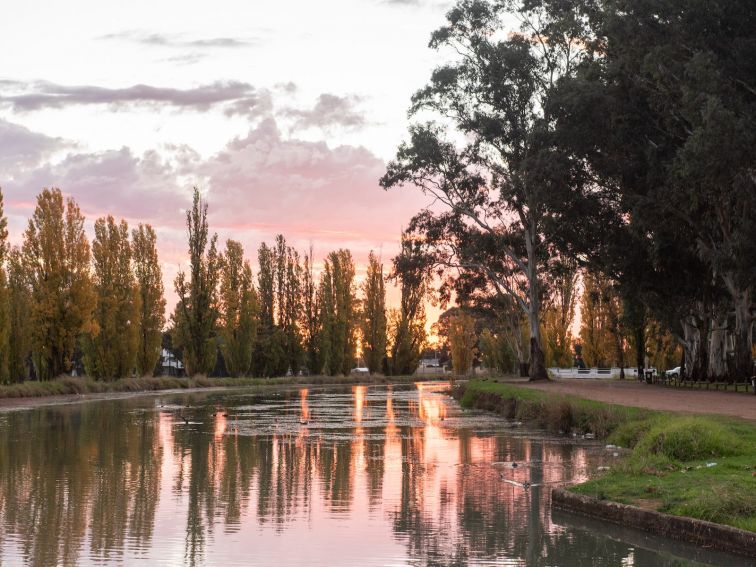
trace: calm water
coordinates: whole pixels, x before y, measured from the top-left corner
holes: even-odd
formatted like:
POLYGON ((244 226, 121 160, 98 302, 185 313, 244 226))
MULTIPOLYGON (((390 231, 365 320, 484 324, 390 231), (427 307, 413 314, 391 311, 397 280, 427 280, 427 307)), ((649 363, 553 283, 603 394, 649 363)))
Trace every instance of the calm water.
POLYGON ((489 414, 461 410, 438 383, 401 387, 353 387, 338 389, 295 389, 282 394, 232 392, 146 396, 0 413, 0 565, 122 564, 181 565, 477 566, 482 565, 637 565, 744 564, 744 560, 717 555, 549 510, 550 487, 582 479, 597 466, 611 466, 614 456, 600 444, 591 441, 569 442, 517 427, 489 414))

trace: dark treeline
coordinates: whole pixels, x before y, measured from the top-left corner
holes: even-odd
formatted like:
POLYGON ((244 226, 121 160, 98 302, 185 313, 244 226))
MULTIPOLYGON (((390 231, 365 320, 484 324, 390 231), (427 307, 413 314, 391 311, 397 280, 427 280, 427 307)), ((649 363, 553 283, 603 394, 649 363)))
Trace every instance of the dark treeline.
POLYGON ((46 380, 74 371, 103 379, 111 379, 152 373, 159 359, 165 308, 162 279, 156 248, 156 233, 150 225, 141 224, 130 233, 126 221, 117 222, 110 216, 96 219, 94 240, 90 244, 84 230, 84 218, 73 198, 65 201, 59 189, 45 189, 38 195, 36 207, 24 234, 22 246, 9 248, 7 222, 2 209, 2 196, 0 192, 0 383, 17 382, 32 378, 46 380))
POLYGON ((10 248, 0 192, 0 384, 32 379, 45 380, 73 372, 107 380, 160 373, 162 346, 172 347, 189 375, 272 376, 301 373, 338 375, 351 373, 361 353, 370 373, 412 374, 417 366, 426 341, 424 307, 429 269, 412 263, 413 249, 403 248, 390 275, 401 287, 401 309, 387 310, 383 267, 374 253, 370 254, 366 281, 358 287, 354 261, 348 249, 328 253, 316 282, 312 249, 301 256, 280 234, 271 245, 263 243, 258 250, 258 271, 255 277, 240 243, 229 239, 219 251, 216 235, 209 234, 206 205, 195 188, 193 204, 186 216, 190 271, 180 272, 174 283, 179 300, 165 330, 165 299, 155 230, 145 223, 130 232, 127 223, 108 216, 96 220, 91 244, 84 230, 84 217, 73 198, 65 200, 59 189, 45 189, 40 194, 20 247, 10 248))
POLYGON ((272 244, 262 243, 258 250, 258 271, 255 279, 240 243, 228 239, 223 252, 218 250, 217 237, 209 234, 206 205, 195 188, 193 205, 187 216, 190 262, 189 272, 177 275, 175 286, 179 299, 172 318, 171 336, 189 374, 221 374, 235 376, 275 376, 300 373, 338 375, 349 374, 361 357, 370 373, 412 374, 417 367, 426 341, 424 306, 428 291, 429 269, 422 263, 412 263, 414 251, 405 246, 395 260, 391 276, 401 287, 402 300, 400 309, 387 310, 384 269, 374 253, 370 252, 365 282, 358 287, 354 260, 349 250, 341 249, 326 254, 319 278, 316 282, 312 248, 303 255, 288 245, 283 235, 278 235, 272 244))
MULTIPOLYGON (((687 0, 512 0, 508 1, 462 0, 447 15, 447 24, 433 33, 429 47, 457 55, 434 71, 429 82, 412 99, 410 116, 437 116, 437 121, 414 123, 381 182, 384 189, 413 184, 435 198, 436 208, 416 214, 408 229, 421 243, 426 262, 443 276, 442 298, 456 297, 463 310, 486 322, 479 346, 492 366, 510 366, 513 359, 535 379, 546 379, 546 364, 568 364, 573 356, 569 328, 581 286, 584 354, 595 364, 636 365, 640 371, 652 359, 666 365, 678 345, 677 361, 687 379, 743 380, 752 375, 756 264, 756 12, 752 1, 694 2, 687 0)), ((464 344, 464 320, 442 323, 464 344)))

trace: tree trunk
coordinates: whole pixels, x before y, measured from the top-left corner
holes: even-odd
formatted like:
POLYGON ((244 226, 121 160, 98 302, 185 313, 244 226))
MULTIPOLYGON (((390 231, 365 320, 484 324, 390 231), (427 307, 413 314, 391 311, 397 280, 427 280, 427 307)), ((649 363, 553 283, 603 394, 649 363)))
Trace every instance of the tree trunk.
POLYGON ((708 350, 708 375, 715 380, 721 380, 727 373, 726 347, 727 331, 727 317, 725 315, 713 319, 713 323, 709 333, 708 350))
POLYGON ((644 320, 634 328, 636 347, 636 363, 638 380, 642 380, 645 366, 645 322, 644 320))
POLYGON ((623 342, 619 327, 618 320, 617 318, 613 318, 613 331, 617 361, 620 368, 620 379, 623 380, 625 379, 624 369, 625 365, 625 355, 623 342))
POLYGON ((517 369, 520 377, 529 377, 529 365, 525 358, 525 350, 522 339, 521 320, 521 311, 517 310, 515 315, 509 316, 509 325, 511 332, 507 332, 505 336, 511 348, 514 352, 516 356, 517 369))
POLYGON ((742 287, 733 272, 726 272, 722 278, 730 295, 735 313, 734 348, 733 372, 735 380, 745 380, 753 375, 752 348, 754 316, 751 303, 751 286, 742 287))
POLYGON ((734 372, 734 378, 739 381, 746 380, 752 376, 754 371, 752 360, 753 328, 753 315, 751 307, 750 295, 750 289, 740 291, 735 298, 734 304, 735 310, 735 326, 734 337, 735 341, 734 372))
POLYGON ((531 220, 525 239, 528 262, 527 269, 529 303, 528 318, 530 329, 530 381, 549 380, 545 365, 545 358, 541 346, 540 321, 540 292, 538 278, 538 262, 535 247, 537 235, 535 222, 531 220))
POLYGON ((685 359, 685 377, 694 381, 697 381, 703 378, 705 374, 703 371, 701 364, 702 357, 700 353, 702 345, 701 331, 697 324, 696 317, 691 314, 686 317, 682 320, 683 332, 683 344, 685 359))

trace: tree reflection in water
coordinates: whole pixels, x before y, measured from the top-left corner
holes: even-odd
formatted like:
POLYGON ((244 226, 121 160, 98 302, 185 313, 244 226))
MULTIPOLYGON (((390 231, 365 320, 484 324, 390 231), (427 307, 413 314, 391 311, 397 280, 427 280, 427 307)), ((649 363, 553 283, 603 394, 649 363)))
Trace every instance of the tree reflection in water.
POLYGON ((463 413, 438 385, 418 384, 416 388, 297 389, 282 394, 205 393, 141 398, 52 407, 0 414, 0 561, 38 565, 81 564, 157 559, 191 565, 235 562, 334 564, 360 564, 475 565, 485 562, 571 565, 676 564, 676 560, 591 531, 552 522, 548 504, 550 486, 584 478, 590 468, 602 464, 606 453, 598 446, 568 444, 536 433, 509 429, 497 417, 463 413))

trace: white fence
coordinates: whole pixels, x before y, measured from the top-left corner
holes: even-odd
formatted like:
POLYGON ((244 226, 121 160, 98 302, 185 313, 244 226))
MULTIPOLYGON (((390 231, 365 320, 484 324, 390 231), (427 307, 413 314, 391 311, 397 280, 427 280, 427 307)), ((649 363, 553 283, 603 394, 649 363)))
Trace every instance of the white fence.
MULTIPOLYGON (((621 369, 619 367, 605 368, 588 368, 582 369, 575 367, 571 368, 548 368, 549 374, 556 378, 590 378, 594 379, 598 378, 609 379, 619 378, 621 369)), ((626 378, 637 378, 637 368, 624 368, 626 378)), ((653 371, 655 376, 656 369, 648 369, 653 371)))

